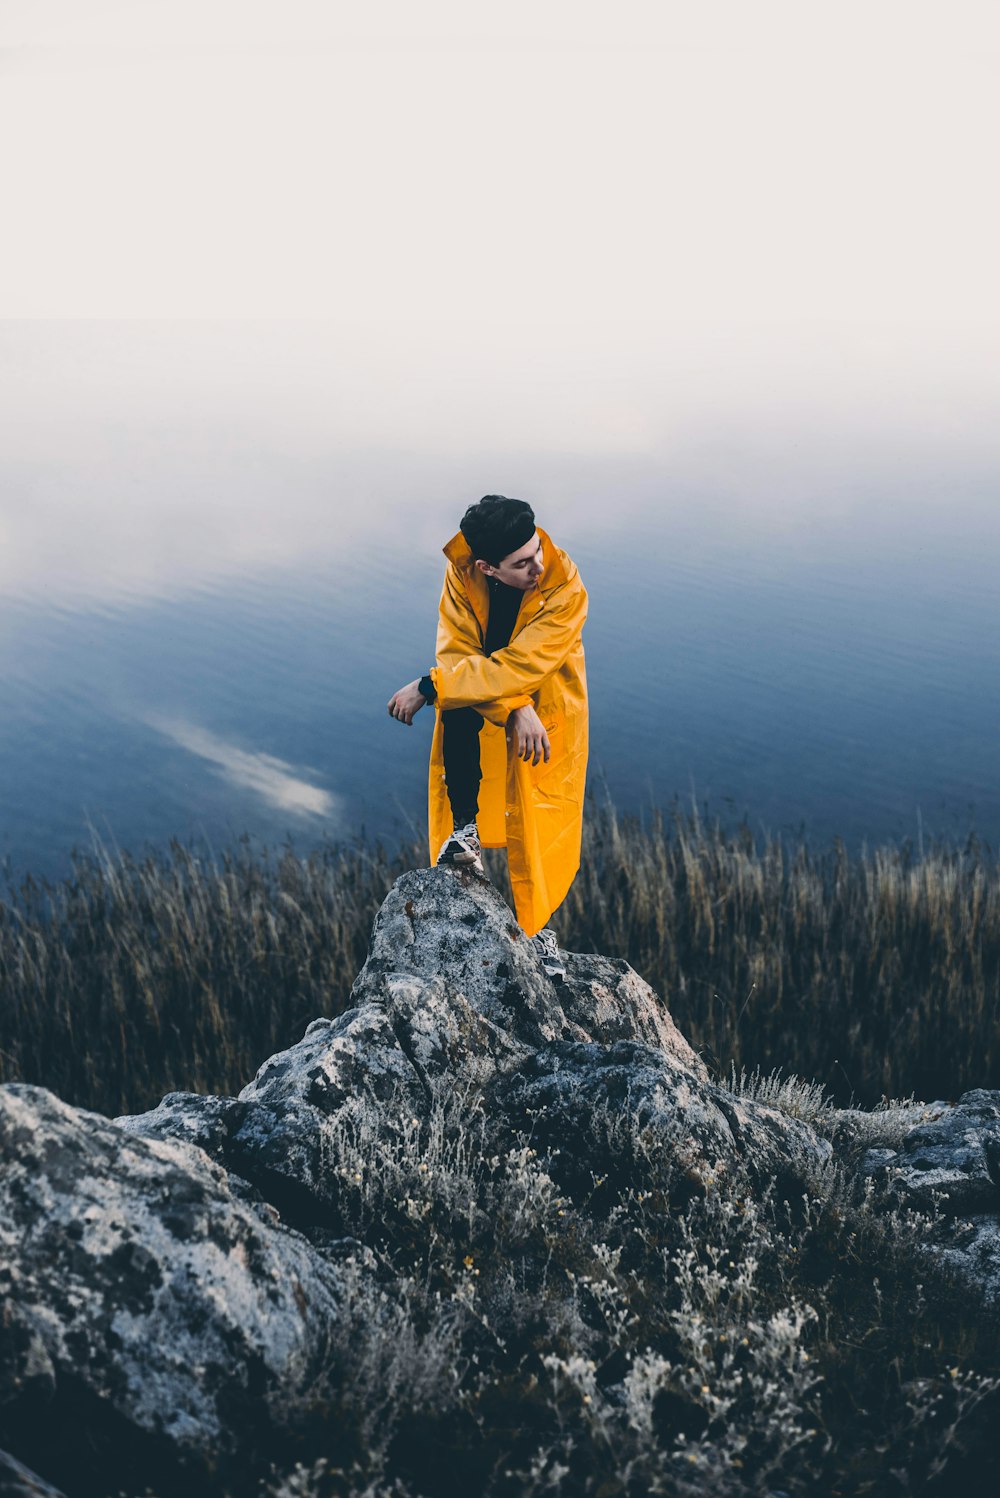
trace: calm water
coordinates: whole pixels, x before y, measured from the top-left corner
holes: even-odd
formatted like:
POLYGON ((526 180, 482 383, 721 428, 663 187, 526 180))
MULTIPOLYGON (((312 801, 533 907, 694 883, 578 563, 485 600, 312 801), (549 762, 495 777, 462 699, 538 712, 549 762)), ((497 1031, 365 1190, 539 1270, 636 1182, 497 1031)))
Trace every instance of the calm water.
POLYGON ((264 441, 237 420, 122 415, 105 389, 99 422, 63 419, 53 443, 40 414, 54 387, 46 374, 28 419, 8 423, 0 499, 3 597, 0 601, 0 853, 15 870, 62 876, 72 848, 100 840, 138 852, 176 837, 217 851, 242 835, 274 844, 290 838, 301 853, 323 839, 423 831, 431 711, 406 728, 387 717, 388 696, 431 664, 444 545, 468 501, 493 488, 532 499, 540 522, 578 563, 591 597, 585 635, 592 712, 591 785, 631 811, 678 797, 731 821, 820 843, 978 835, 1000 845, 998 561, 1000 526, 990 465, 916 469, 873 450, 784 467, 780 446, 674 456, 481 450, 390 451, 351 441, 346 417, 328 448, 299 446, 292 430, 264 441))

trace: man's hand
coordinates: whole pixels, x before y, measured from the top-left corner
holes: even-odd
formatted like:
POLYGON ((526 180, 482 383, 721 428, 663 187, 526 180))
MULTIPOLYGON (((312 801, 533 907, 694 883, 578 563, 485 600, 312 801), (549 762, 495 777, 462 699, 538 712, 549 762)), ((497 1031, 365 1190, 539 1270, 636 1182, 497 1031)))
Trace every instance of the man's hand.
POLYGON ((390 715, 400 721, 412 726, 413 716, 426 704, 427 700, 419 690, 419 679, 416 679, 396 692, 389 701, 388 708, 390 715))
POLYGON ((533 705, 529 704, 524 707, 513 710, 507 719, 506 730, 508 743, 516 744, 516 752, 519 757, 536 765, 543 756, 546 763, 550 758, 550 742, 546 731, 533 705))

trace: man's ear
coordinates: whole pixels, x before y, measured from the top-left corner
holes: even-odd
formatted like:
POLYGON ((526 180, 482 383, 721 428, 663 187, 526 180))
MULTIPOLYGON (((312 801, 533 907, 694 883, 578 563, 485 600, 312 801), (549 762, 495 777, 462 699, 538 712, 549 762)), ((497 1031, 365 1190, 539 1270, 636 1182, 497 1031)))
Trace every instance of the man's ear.
POLYGON ((489 575, 493 570, 490 564, 485 560, 477 557, 476 562, 476 566, 485 574, 489 575))

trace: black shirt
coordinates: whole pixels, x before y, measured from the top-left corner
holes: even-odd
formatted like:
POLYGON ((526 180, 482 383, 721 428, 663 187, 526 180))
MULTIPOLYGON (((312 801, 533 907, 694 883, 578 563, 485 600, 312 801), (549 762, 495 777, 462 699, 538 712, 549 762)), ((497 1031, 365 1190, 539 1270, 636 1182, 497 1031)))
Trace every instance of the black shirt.
MULTIPOLYGON (((489 657, 497 650, 504 648, 510 640, 525 590, 508 585, 491 576, 488 580, 489 606, 487 625, 483 646, 484 654, 489 657)), ((436 695, 431 679, 429 675, 420 678, 419 690, 428 701, 434 702, 436 695)))

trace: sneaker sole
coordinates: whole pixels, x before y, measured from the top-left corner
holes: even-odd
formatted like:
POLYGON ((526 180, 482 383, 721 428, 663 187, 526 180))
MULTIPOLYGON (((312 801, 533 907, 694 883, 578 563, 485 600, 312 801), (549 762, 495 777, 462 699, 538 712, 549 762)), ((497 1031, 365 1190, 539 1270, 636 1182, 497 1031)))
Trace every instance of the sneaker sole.
POLYGON ((436 867, 471 869, 481 874, 485 873, 481 857, 463 855, 445 859, 439 858, 436 867))

